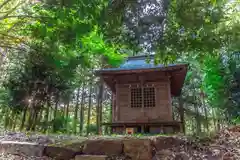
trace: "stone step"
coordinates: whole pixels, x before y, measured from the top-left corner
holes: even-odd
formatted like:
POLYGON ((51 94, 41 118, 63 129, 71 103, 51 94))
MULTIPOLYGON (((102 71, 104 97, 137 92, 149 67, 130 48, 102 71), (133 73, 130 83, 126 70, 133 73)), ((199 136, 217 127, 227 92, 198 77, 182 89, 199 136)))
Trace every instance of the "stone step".
POLYGON ((107 156, 105 155, 77 155, 75 158, 75 160, 106 160, 107 158, 107 156))

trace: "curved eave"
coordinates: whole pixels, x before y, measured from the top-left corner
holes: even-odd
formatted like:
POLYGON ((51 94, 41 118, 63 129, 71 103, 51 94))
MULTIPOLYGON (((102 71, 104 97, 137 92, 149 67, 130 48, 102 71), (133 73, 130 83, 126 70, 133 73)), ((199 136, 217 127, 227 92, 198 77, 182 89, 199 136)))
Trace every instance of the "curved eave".
POLYGON ((171 90, 172 96, 176 96, 176 97, 181 95, 182 88, 184 84, 185 78, 187 73, 187 69, 189 68, 185 67, 183 68, 177 72, 173 73, 172 74, 170 79, 171 83, 171 90))
POLYGON ((110 89, 114 92, 115 92, 115 81, 114 76, 117 75, 121 75, 137 73, 156 72, 156 74, 160 72, 168 72, 170 76, 171 88, 171 92, 172 96, 179 96, 181 93, 182 88, 184 83, 188 68, 188 64, 178 64, 180 65, 162 67, 156 68, 139 69, 135 69, 129 70, 131 69, 113 70, 98 70, 95 74, 103 78, 104 81, 110 89))
POLYGON ((188 64, 177 64, 179 65, 167 66, 161 67, 145 68, 111 68, 99 70, 95 71, 95 74, 98 76, 108 75, 115 74, 120 74, 137 73, 147 72, 158 71, 170 71, 182 68, 188 68, 188 64))

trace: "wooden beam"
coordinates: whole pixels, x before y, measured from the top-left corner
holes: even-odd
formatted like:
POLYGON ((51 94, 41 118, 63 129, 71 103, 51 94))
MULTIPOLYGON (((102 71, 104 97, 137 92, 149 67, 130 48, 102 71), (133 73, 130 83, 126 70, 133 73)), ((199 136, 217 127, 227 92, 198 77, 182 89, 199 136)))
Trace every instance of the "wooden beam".
POLYGON ((102 125, 111 126, 119 127, 130 126, 138 126, 145 125, 160 126, 178 126, 182 124, 182 122, 176 121, 163 121, 161 122, 123 122, 107 123, 102 123, 102 125))

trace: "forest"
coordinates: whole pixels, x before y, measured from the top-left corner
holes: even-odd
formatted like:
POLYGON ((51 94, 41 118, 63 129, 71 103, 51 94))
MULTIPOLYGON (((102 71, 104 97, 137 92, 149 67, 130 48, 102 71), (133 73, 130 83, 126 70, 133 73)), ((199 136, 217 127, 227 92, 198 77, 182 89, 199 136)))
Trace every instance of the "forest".
POLYGON ((180 62, 188 63, 189 67, 181 97, 174 98, 172 103, 175 119, 184 121, 186 134, 196 135, 207 134, 218 130, 226 126, 240 124, 240 1, 214 0, 148 0, 67 0, 0 0, 0 120, 0 130, 23 131, 31 131, 45 133, 72 134, 81 136, 104 134, 111 134, 109 129, 100 124, 104 122, 111 122, 111 92, 101 79, 94 74, 96 70, 108 67, 118 67, 127 56, 154 54, 156 63, 169 64, 180 62))

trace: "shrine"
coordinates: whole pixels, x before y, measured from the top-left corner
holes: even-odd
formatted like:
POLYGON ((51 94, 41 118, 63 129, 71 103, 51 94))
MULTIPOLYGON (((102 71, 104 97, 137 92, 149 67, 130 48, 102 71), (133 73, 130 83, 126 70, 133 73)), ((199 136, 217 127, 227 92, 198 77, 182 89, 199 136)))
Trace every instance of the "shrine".
POLYGON ((106 84, 112 91, 112 122, 101 124, 111 127, 113 133, 119 134, 148 133, 152 134, 169 133, 181 132, 182 122, 173 119, 172 106, 172 96, 178 97, 181 93, 181 90, 183 86, 188 66, 187 64, 161 65, 154 65, 154 55, 147 56, 136 56, 127 58, 123 64, 118 68, 107 68, 97 71, 96 74, 101 77, 106 84))

